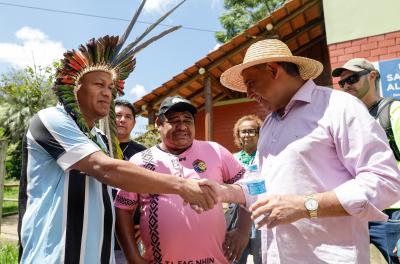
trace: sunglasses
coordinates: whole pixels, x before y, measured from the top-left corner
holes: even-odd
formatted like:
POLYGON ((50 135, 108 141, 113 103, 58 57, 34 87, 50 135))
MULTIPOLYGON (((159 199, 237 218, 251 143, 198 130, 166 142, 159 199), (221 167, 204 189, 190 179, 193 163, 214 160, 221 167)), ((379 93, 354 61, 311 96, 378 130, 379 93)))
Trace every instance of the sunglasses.
POLYGON ((257 135, 258 134, 258 130, 256 129, 249 129, 245 130, 239 130, 239 136, 242 137, 248 136, 253 137, 257 135))
POLYGON ((371 72, 369 71, 371 70, 364 70, 359 72, 358 72, 346 78, 339 81, 338 83, 341 88, 345 88, 344 87, 346 83, 350 85, 357 83, 360 79, 360 77, 365 75, 371 72))

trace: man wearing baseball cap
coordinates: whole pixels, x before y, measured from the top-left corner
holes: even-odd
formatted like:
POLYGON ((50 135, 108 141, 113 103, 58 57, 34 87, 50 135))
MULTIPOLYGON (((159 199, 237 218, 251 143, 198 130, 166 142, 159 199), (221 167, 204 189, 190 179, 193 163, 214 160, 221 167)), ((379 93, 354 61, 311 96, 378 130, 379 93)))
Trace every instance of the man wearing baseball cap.
POLYGON ((333 70, 331 75, 334 77, 340 77, 340 81, 338 83, 341 89, 346 92, 353 95, 362 101, 367 107, 370 111, 377 107, 380 99, 382 99, 379 94, 379 84, 380 74, 371 63, 367 60, 363 58, 355 58, 350 60, 340 67, 333 70))
MULTIPOLYGON (((342 90, 353 95, 362 101, 368 109, 370 114, 376 119, 385 130, 389 144, 398 163, 400 160, 400 153, 399 149, 400 141, 400 102, 391 98, 384 98, 380 97, 379 86, 380 75, 371 62, 363 58, 355 58, 348 61, 342 66, 333 70, 332 77, 340 77, 339 85, 342 90)), ((398 257, 394 255, 393 250, 395 248, 396 242, 400 237, 400 201, 383 211, 389 216, 388 222, 369 222, 370 241, 377 247, 389 263, 399 263, 398 257)))
POLYGON ((262 258, 264 263, 369 263, 369 248, 368 221, 378 220, 385 221, 388 217, 380 211, 400 198, 400 183, 399 170, 389 147, 383 130, 368 113, 363 105, 352 96, 337 90, 316 85, 313 81, 322 71, 322 64, 312 59, 293 55, 285 43, 276 39, 265 39, 252 44, 247 51, 243 62, 225 71, 221 77, 221 83, 230 89, 247 92, 248 96, 272 111, 261 127, 257 149, 257 161, 261 176, 265 178, 267 195, 260 197, 251 196, 246 185, 214 186, 221 200, 241 203, 249 207, 253 219, 263 218, 255 227, 266 225, 267 229, 262 231, 262 258))
MULTIPOLYGON (((121 190, 117 195, 115 202, 117 218, 116 230, 117 236, 126 256, 130 263, 213 263, 228 264, 234 259, 239 259, 248 239, 247 235, 250 227, 250 215, 242 210, 235 243, 223 248, 226 231, 224 215, 221 203, 216 205, 213 209, 206 213, 198 214, 188 206, 183 206, 183 201, 179 196, 171 194, 161 195, 128 192, 121 190), (144 255, 140 256, 135 246, 134 239, 133 225, 131 219, 132 214, 138 205, 141 206, 141 219, 140 223, 141 235, 144 247, 144 255)), ((165 99, 161 104, 156 121, 156 125, 160 133, 161 143, 133 156, 130 161, 141 167, 157 172, 163 172, 187 179, 210 179, 220 183, 231 184, 243 177, 244 169, 227 149, 215 142, 195 140, 195 116, 197 111, 190 101, 178 96, 173 96, 165 99)))
POLYGON ((186 111, 190 113, 193 117, 194 118, 197 113, 197 109, 191 104, 191 102, 179 96, 174 96, 172 97, 168 97, 161 103, 160 108, 158 113, 158 117, 163 116, 169 111, 178 112, 184 112, 186 111))

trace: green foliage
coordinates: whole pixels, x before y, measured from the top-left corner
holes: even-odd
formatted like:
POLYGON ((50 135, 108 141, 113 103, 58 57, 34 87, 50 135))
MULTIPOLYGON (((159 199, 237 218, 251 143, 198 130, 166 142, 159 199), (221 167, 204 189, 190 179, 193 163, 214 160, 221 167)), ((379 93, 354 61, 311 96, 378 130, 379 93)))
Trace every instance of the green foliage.
POLYGON ((146 147, 148 148, 153 146, 161 142, 160 134, 159 133, 157 129, 153 125, 149 125, 148 127, 147 125, 147 131, 134 139, 136 142, 140 143, 146 147))
POLYGON ((6 174, 6 179, 15 179, 19 178, 21 168, 22 160, 22 140, 20 140, 16 142, 8 145, 7 149, 5 162, 6 174))
MULTIPOLYGON (((10 201, 3 201, 3 205, 2 214, 4 215, 9 213, 13 213, 17 212, 18 208, 18 202, 10 201)), ((4 187, 4 196, 2 197, 7 198, 18 199, 18 197, 19 187, 4 187)), ((7 181, 6 183, 14 184, 18 182, 14 182, 7 181)))
POLYGON ((14 264, 18 263, 18 246, 15 244, 5 243, 0 246, 0 263, 9 264, 14 264))
POLYGON ((221 24, 225 30, 216 32, 215 36, 218 42, 223 43, 228 41, 245 30, 258 21, 269 15, 284 4, 286 0, 224 0, 224 6, 227 11, 222 14, 219 19, 221 24))
POLYGON ((50 104, 54 104, 56 102, 55 97, 51 89, 54 80, 51 67, 32 69, 34 68, 28 67, 23 70, 15 70, 8 74, 2 74, 0 81, 0 93, 3 97, 0 107, 0 123, 3 124, 4 131, 4 135, 9 139, 11 143, 15 143, 19 141, 24 134, 28 124, 29 119, 37 112, 41 109, 46 107, 50 104))
POLYGON ((6 165, 8 177, 19 178, 22 152, 22 139, 27 129, 30 118, 41 109, 45 108, 56 103, 56 98, 53 93, 51 88, 54 81, 54 67, 40 67, 34 68, 28 67, 23 70, 14 70, 7 74, 3 74, 0 78, 0 122, 2 129, 0 135, 8 140, 9 147, 6 165))

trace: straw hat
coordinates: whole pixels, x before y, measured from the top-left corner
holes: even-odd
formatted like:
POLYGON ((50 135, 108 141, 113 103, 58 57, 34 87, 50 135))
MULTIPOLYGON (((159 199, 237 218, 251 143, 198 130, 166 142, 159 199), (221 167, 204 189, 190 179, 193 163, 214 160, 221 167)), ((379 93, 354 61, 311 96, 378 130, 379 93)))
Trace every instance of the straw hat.
POLYGON ((230 89, 243 92, 247 92, 247 88, 243 80, 242 73, 243 70, 252 66, 270 62, 291 62, 297 64, 299 68, 299 72, 302 79, 305 80, 313 79, 319 76, 323 69, 323 65, 317 61, 309 58, 297 56, 293 56, 286 44, 279 40, 275 39, 267 39, 256 42, 249 47, 244 58, 243 63, 232 67, 224 72, 221 76, 220 80, 223 85, 230 89))

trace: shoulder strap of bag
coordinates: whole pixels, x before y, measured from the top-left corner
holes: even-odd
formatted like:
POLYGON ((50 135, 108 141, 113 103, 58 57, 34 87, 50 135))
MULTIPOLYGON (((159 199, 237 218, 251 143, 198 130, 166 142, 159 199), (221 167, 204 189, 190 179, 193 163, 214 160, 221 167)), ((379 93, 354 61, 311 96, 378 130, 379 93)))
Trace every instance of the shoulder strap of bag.
POLYGON ((395 141, 391 123, 390 118, 390 107, 393 102, 398 100, 392 98, 385 98, 379 102, 377 114, 376 118, 377 118, 380 124, 385 131, 389 142, 389 144, 393 152, 396 159, 396 160, 400 161, 400 152, 395 141))
POLYGON ((396 100, 393 98, 384 98, 379 102, 378 107, 377 113, 375 118, 379 118, 379 122, 386 131, 387 126, 388 127, 391 126, 390 123, 390 104, 396 100))

